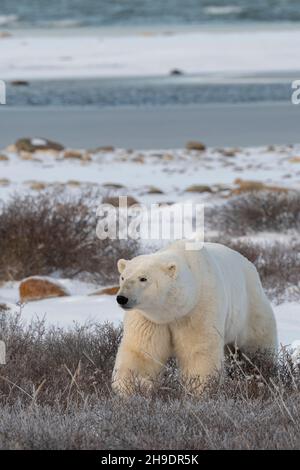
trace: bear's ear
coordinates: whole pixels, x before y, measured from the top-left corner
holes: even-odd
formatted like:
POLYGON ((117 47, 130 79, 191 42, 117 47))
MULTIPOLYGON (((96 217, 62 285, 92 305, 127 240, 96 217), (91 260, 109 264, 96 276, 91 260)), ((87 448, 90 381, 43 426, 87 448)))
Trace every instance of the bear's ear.
POLYGON ((178 272, 177 264, 174 262, 169 262, 166 266, 166 271, 169 276, 174 279, 177 277, 177 270, 178 272))
POLYGON ((120 274, 123 272, 126 266, 127 262, 128 261, 124 259, 120 259, 117 264, 118 270, 120 274))

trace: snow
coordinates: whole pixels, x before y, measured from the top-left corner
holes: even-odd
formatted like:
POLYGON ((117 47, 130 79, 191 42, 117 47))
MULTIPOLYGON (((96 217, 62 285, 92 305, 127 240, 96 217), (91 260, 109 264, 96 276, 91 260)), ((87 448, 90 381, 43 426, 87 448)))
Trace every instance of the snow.
POLYGON ((0 60, 1 80, 20 79, 38 79, 105 77, 155 76, 168 74, 175 68, 182 70, 187 74, 214 75, 265 72, 278 72, 279 67, 281 73, 299 70, 298 54, 300 47, 300 31, 295 29, 279 30, 248 30, 204 30, 166 34, 154 32, 132 32, 127 35, 105 35, 99 33, 88 35, 62 35, 58 32, 54 35, 13 35, 12 37, 0 39, 0 60))
POLYGON ((31 140, 31 144, 35 146, 44 146, 46 145, 46 141, 43 139, 38 138, 34 138, 32 139, 31 140))
MULTIPOLYGON (((220 183, 231 189, 236 178, 261 181, 265 183, 299 189, 300 185, 300 165, 295 159, 300 153, 300 145, 282 146, 237 149, 234 156, 226 156, 219 150, 211 148, 201 153, 187 151, 183 149, 163 151, 137 151, 129 152, 123 149, 91 154, 91 161, 65 160, 62 153, 35 152, 32 160, 24 160, 10 149, 2 152, 8 155, 9 161, 0 161, 0 199, 5 200, 16 191, 20 193, 28 192, 33 175, 36 181, 52 184, 64 184, 71 180, 77 180, 81 186, 108 183, 120 183, 126 187, 116 190, 109 189, 110 194, 130 194, 143 203, 171 202, 176 203, 195 202, 217 203, 224 200, 220 194, 203 193, 197 194, 184 192, 187 187, 194 184, 216 185, 220 183), (147 187, 153 184, 164 192, 162 194, 147 194, 147 187), (10 180, 10 185, 1 186, 1 178, 10 180)), ((54 277, 71 293, 70 297, 55 298, 27 303, 22 307, 22 316, 27 322, 36 317, 45 317, 47 325, 54 324, 64 327, 70 327, 76 322, 82 324, 88 321, 120 323, 123 317, 123 312, 116 303, 114 296, 96 296, 90 295, 101 287, 96 285, 68 279, 61 279, 58 272, 54 277)), ((280 344, 291 345, 299 356, 299 344, 294 342, 300 339, 300 308, 298 303, 286 301, 278 305, 273 305, 278 325, 280 344)), ((0 285, 0 301, 9 305, 12 311, 18 311, 18 283, 13 282, 0 285)), ((250 237, 258 243, 271 243, 277 240, 289 243, 288 230, 282 234, 260 233, 250 237)), ((39 142, 38 138, 32 139, 39 142)))
POLYGON ((184 192, 187 187, 194 184, 213 185, 221 184, 231 186, 236 178, 249 180, 262 181, 268 184, 278 185, 296 189, 300 189, 300 163, 293 163, 293 157, 297 157, 300 152, 300 145, 292 146, 278 146, 271 151, 266 147, 237 149, 235 157, 224 156, 217 149, 211 148, 201 154, 184 150, 154 151, 135 151, 130 153, 123 149, 117 149, 112 152, 102 152, 91 155, 92 160, 88 162, 63 159, 62 154, 57 157, 46 152, 40 151, 35 152, 33 160, 24 160, 14 153, 7 151, 9 161, 0 161, 0 198, 6 199, 13 191, 23 191, 28 189, 32 180, 49 184, 66 184, 69 180, 78 181, 82 184, 95 184, 99 185, 110 182, 120 183, 128 188, 127 192, 144 202, 158 199, 158 194, 148 196, 146 188, 152 183, 165 193, 159 196, 159 201, 173 201, 191 199, 204 199, 208 197, 207 193, 198 195, 184 192), (1 179, 9 179, 10 185, 1 186, 1 179), (137 162, 136 158, 142 158, 144 163, 137 162))
POLYGON ((300 307, 299 303, 295 302, 287 302, 276 306, 275 311, 279 332, 279 340, 282 345, 291 345, 295 340, 299 340, 300 336, 300 307))
MULTIPOLYGON (((44 318, 47 326, 54 325, 66 328, 71 327, 76 323, 81 325, 87 322, 94 322, 101 323, 110 322, 117 326, 123 320, 123 312, 115 300, 115 296, 103 295, 88 295, 97 289, 95 285, 93 290, 90 285, 65 279, 60 281, 74 294, 69 297, 54 298, 25 303, 21 310, 23 319, 28 322, 35 318, 44 318)), ((279 305, 273 305, 279 333, 279 343, 283 346, 291 346, 294 351, 294 358, 300 357, 300 307, 298 303, 294 302, 286 302, 279 305)), ((3 285, 0 289, 0 303, 4 302, 10 307, 12 312, 18 312, 21 308, 15 304, 19 301, 18 282, 11 282, 3 285)))
POLYGON ((300 340, 296 340, 292 342, 291 347, 292 355, 292 359, 294 364, 300 365, 300 340))
POLYGON ((40 300, 26 303, 20 307, 18 303, 19 301, 18 282, 9 282, 0 287, 0 303, 4 303, 10 308, 11 312, 19 312, 21 307, 22 319, 29 323, 34 318, 45 319, 47 326, 54 325, 67 328, 75 324, 84 324, 87 322, 94 322, 101 323, 110 322, 117 325, 122 321, 123 316, 123 312, 115 300, 115 296, 101 295, 90 295, 94 292, 99 289, 99 286, 74 280, 66 279, 60 279, 60 283, 70 292, 71 296, 40 300))

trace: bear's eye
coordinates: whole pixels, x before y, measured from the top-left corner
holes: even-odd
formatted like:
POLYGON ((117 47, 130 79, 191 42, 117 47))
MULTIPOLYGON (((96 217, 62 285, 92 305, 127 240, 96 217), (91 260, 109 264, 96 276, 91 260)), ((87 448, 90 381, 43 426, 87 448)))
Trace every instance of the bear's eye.
POLYGON ((140 280, 140 282, 146 282, 147 280, 147 278, 146 277, 142 277, 138 280, 140 280))

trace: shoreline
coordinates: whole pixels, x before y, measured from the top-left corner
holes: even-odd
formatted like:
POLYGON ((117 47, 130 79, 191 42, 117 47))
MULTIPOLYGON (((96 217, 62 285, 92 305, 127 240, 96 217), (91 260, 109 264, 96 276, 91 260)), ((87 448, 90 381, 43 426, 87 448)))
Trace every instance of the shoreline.
POLYGON ((300 22, 285 21, 269 22, 246 21, 242 23, 232 22, 221 23, 223 22, 210 23, 206 22, 190 24, 169 23, 159 24, 154 24, 110 25, 88 26, 72 26, 68 27, 50 26, 45 25, 45 27, 39 26, 18 27, 0 26, 0 31, 5 31, 15 37, 49 36, 64 37, 75 35, 80 36, 127 36, 143 34, 147 33, 167 35, 185 34, 199 32, 212 32, 216 33, 237 32, 276 31, 300 31, 300 22))
POLYGON ((5 106, 0 107, 0 136, 2 147, 10 144, 22 136, 51 138, 59 141, 67 146, 75 148, 88 148, 101 145, 112 145, 120 148, 147 149, 168 149, 183 148, 188 140, 200 140, 209 146, 256 146, 274 144, 289 144, 299 142, 300 107, 287 103, 253 103, 228 105, 224 104, 185 106, 174 106, 138 108, 132 107, 117 107, 100 109, 80 107, 26 107, 22 108, 5 106))

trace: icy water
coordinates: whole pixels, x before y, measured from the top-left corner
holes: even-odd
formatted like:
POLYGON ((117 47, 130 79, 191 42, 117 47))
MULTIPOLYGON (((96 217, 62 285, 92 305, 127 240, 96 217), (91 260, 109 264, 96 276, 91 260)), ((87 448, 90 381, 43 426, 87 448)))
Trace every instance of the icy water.
POLYGON ((203 104, 212 103, 233 103, 290 101, 291 88, 289 83, 284 82, 280 83, 256 83, 221 83, 215 84, 203 83, 195 77, 191 80, 183 77, 163 78, 149 79, 111 79, 36 81, 32 81, 23 86, 14 86, 7 84, 7 103, 11 106, 84 106, 101 108, 105 107, 126 106, 157 106, 203 104))
POLYGON ((300 0, 150 0, 31 0, 24 1, 16 0, 0 0, 0 27, 21 28, 47 27, 52 28, 110 26, 157 25, 182 25, 226 23, 261 22, 300 22, 300 0))

